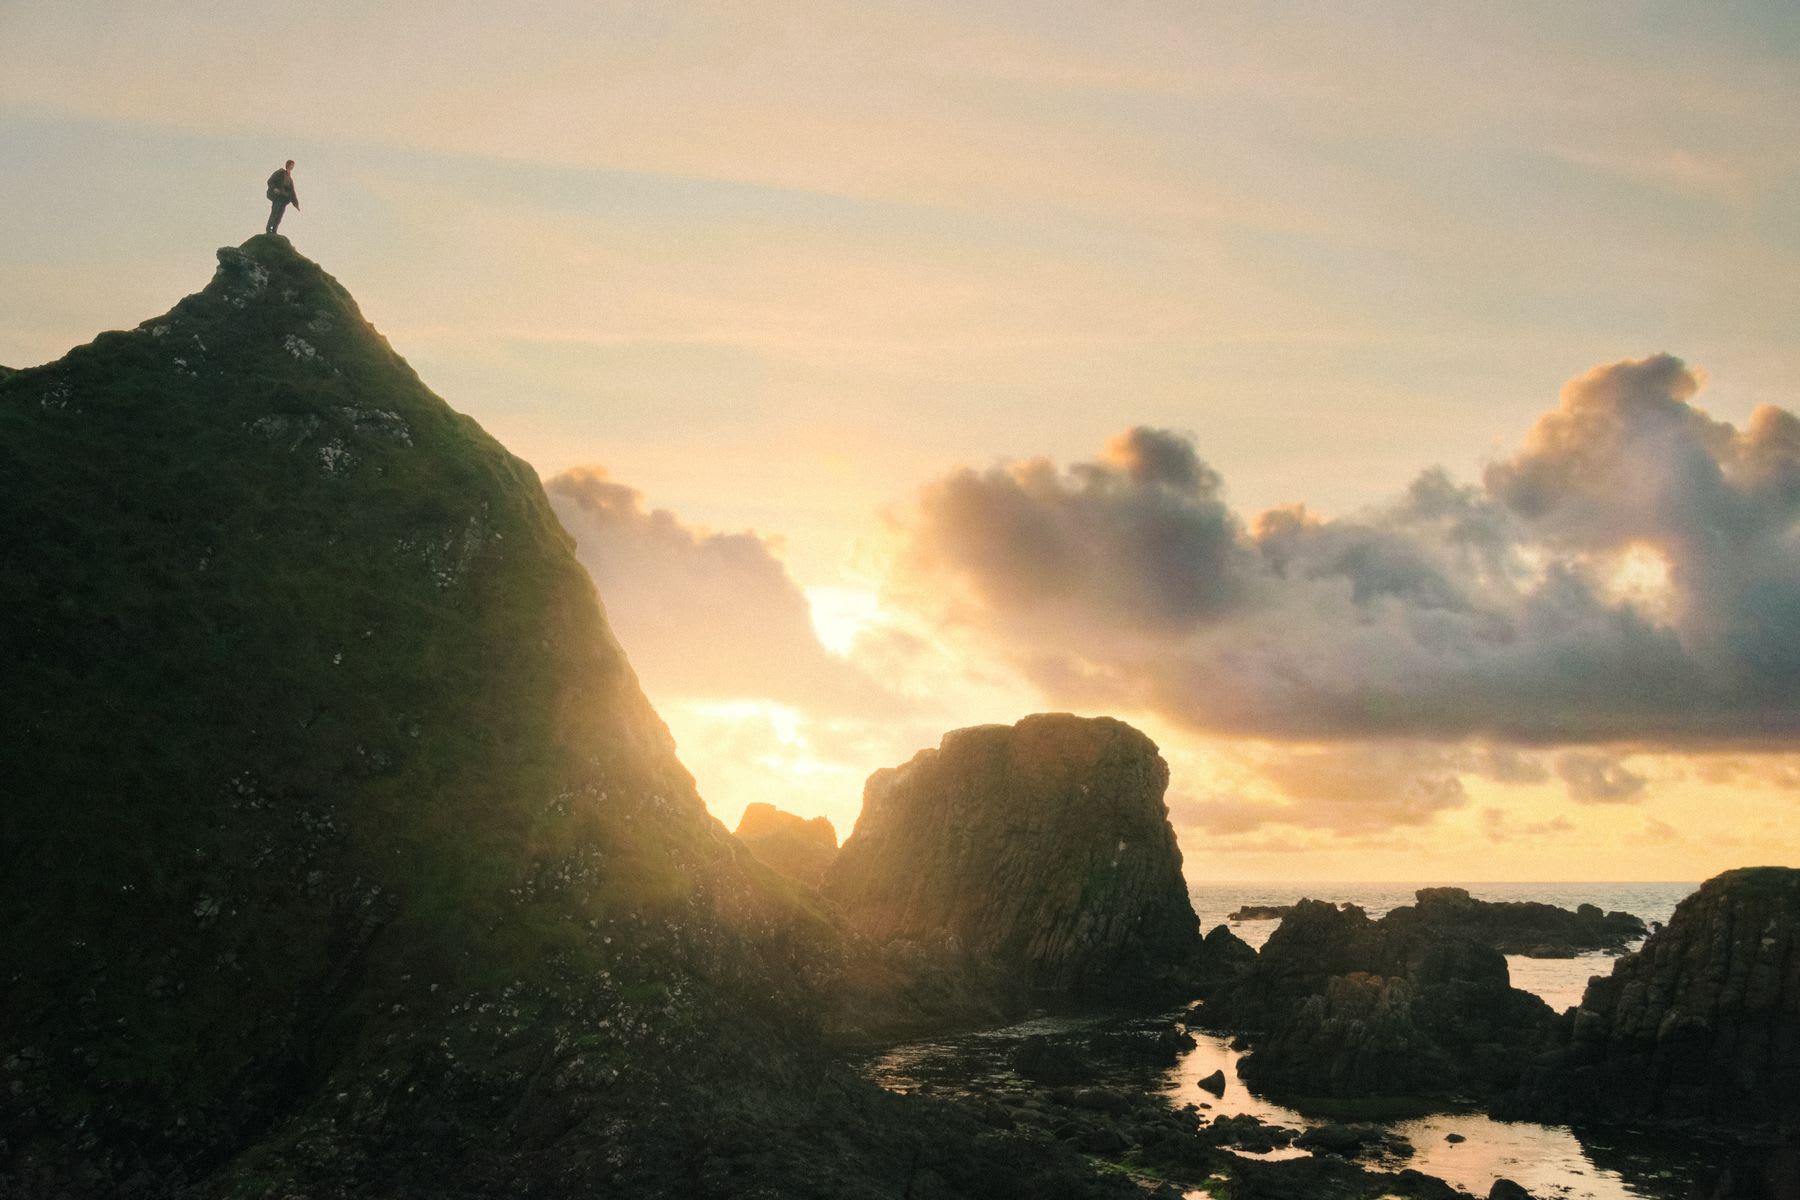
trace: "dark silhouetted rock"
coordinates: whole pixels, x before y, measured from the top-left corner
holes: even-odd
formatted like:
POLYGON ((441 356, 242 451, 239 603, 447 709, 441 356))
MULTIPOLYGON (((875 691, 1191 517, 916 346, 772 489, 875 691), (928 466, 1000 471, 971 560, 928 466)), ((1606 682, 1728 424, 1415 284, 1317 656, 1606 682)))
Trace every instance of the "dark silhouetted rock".
POLYGON ((829 820, 823 817, 807 819, 786 812, 766 803, 756 802, 747 806, 734 833, 759 861, 784 875, 816 887, 837 851, 836 832, 829 820))
POLYGON ((1209 995, 1220 987, 1237 979, 1251 969, 1256 960, 1256 951, 1240 938, 1226 924, 1218 924, 1203 939, 1201 956, 1195 983, 1201 996, 1209 995))
POLYGON ((1051 1040, 1041 1035, 1034 1034, 1027 1037, 1014 1049, 1009 1063, 1019 1075, 1043 1083, 1072 1083, 1087 1079, 1092 1073, 1092 1065, 1071 1046, 1064 1042, 1051 1040))
POLYGON ((1229 1167, 1232 1177, 1228 1194, 1235 1200, 1392 1200, 1397 1197, 1407 1200, 1469 1200, 1469 1196, 1437 1178, 1408 1168, 1395 1172, 1369 1170, 1334 1154, 1293 1157, 1274 1161, 1238 1160, 1229 1167))
POLYGON ((1197 1081, 1197 1087, 1210 1092, 1216 1096, 1222 1096, 1227 1086, 1227 1081, 1222 1068, 1197 1081))
POLYGON ((1131 1100, 1123 1092, 1108 1088, 1087 1088, 1076 1091, 1068 1100, 1074 1107, 1115 1114, 1123 1113, 1131 1107, 1131 1100))
POLYGON ((1502 1177, 1495 1180, 1487 1195, 1487 1200, 1534 1200, 1530 1192, 1514 1181, 1502 1177))
POLYGON ((1514 947, 1507 952, 1527 957, 1541 959, 1571 959, 1579 956, 1582 951, 1574 946, 1560 943, 1532 944, 1514 947))
POLYGON ((1114 1061, 1160 1067, 1172 1066, 1183 1052, 1194 1049, 1197 1043, 1191 1033, 1174 1025, 1162 1024, 1155 1028, 1133 1028, 1095 1031, 1085 1040, 1088 1051, 1114 1061))
POLYGON ((1382 1126, 1369 1123, 1328 1123, 1305 1130, 1293 1141, 1296 1146, 1307 1150, 1334 1154, 1344 1157, 1355 1157, 1380 1145, 1388 1135, 1382 1126))
POLYGON ((1289 1146, 1299 1135, 1299 1131, 1289 1128, 1265 1123, 1253 1115, 1218 1116, 1203 1132, 1208 1141, 1215 1145, 1231 1147, 1256 1153, 1264 1153, 1289 1146))
POLYGON ((924 943, 950 939, 974 962, 996 965, 1020 985, 1037 992, 1141 997, 1191 986, 1203 951, 1163 798, 1168 770, 1150 739, 1120 721, 1044 713, 1008 726, 984 726, 955 731, 901 767, 877 771, 868 781, 858 823, 828 870, 821 890, 838 905, 853 928, 878 944, 896 940, 924 943))
POLYGON ((1453 887, 1419 888, 1415 905, 1394 909, 1384 920, 1399 923, 1420 922, 1443 934, 1464 936, 1505 953, 1542 957, 1571 957, 1580 952, 1598 950, 1621 951, 1648 933, 1643 920, 1624 912, 1606 913, 1593 904, 1582 904, 1573 911, 1545 903, 1512 901, 1494 902, 1475 899, 1464 889, 1453 887))
POLYGON ((1261 920, 1278 920, 1286 917, 1293 909, 1293 905, 1243 905, 1227 915, 1227 920, 1236 921, 1261 920))
POLYGON ((1251 1086, 1290 1094, 1337 1097, 1490 1095, 1516 1084, 1527 1056, 1551 1038, 1554 1016, 1541 999, 1510 987, 1505 957, 1487 946, 1411 919, 1371 921, 1363 911, 1305 899, 1288 915, 1241 978, 1221 988, 1201 1005, 1200 1018, 1208 1027, 1250 1033, 1254 1052, 1240 1063, 1239 1072, 1251 1086))
POLYGON ((1678 906, 1671 920, 1637 951, 1616 961, 1611 976, 1593 978, 1574 1017, 1565 1023, 1566 1043, 1534 1068, 1519 1091, 1499 1111, 1562 1120, 1629 1122, 1705 1122, 1732 1129, 1800 1127, 1800 869, 1769 867, 1733 870, 1709 880, 1678 906))

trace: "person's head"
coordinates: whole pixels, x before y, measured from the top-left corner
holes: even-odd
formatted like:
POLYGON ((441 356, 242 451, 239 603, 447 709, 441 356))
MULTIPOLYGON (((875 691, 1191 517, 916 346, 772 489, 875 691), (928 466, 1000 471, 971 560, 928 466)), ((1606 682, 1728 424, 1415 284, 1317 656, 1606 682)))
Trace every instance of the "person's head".
POLYGON ((292 170, 295 165, 295 160, 287 160, 285 164, 285 169, 292 170))

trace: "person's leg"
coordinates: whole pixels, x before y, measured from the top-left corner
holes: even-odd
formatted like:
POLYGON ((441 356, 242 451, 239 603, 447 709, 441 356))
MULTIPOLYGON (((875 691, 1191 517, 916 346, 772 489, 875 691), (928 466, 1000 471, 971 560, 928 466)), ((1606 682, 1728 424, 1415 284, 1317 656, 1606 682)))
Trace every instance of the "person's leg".
POLYGON ((287 203, 281 200, 274 200, 272 204, 271 211, 266 230, 267 234, 276 234, 287 203))

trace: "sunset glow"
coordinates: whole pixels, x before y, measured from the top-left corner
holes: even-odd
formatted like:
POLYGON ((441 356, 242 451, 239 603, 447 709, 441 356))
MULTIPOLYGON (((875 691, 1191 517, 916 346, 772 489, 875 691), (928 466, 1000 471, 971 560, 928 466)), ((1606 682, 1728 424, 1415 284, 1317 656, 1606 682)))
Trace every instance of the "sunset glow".
POLYGON ((1800 30, 1774 7, 1479 6, 1396 30, 1369 10, 1172 5, 533 5, 372 5, 331 2, 217 20, 212 5, 33 4, 0 8, 0 151, 0 270, 17 296, 0 327, 0 363, 24 367, 167 304, 218 247, 256 232, 261 177, 291 156, 305 205, 281 231, 340 277, 423 379, 541 473, 626 650, 714 813, 728 825, 754 800, 851 828, 865 779, 962 727, 1050 709, 1119 716, 1154 736, 1173 771, 1168 800, 1192 879, 1696 879, 1747 861, 1800 861, 1800 353, 1792 313, 1800 271, 1800 30))

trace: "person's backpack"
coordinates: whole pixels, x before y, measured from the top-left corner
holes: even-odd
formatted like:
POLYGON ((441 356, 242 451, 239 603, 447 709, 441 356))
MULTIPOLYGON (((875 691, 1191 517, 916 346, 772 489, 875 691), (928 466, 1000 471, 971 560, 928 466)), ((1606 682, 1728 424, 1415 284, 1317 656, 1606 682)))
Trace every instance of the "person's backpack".
POLYGON ((283 171, 279 170, 272 174, 267 182, 266 197, 270 202, 286 198, 287 194, 286 183, 283 171))

